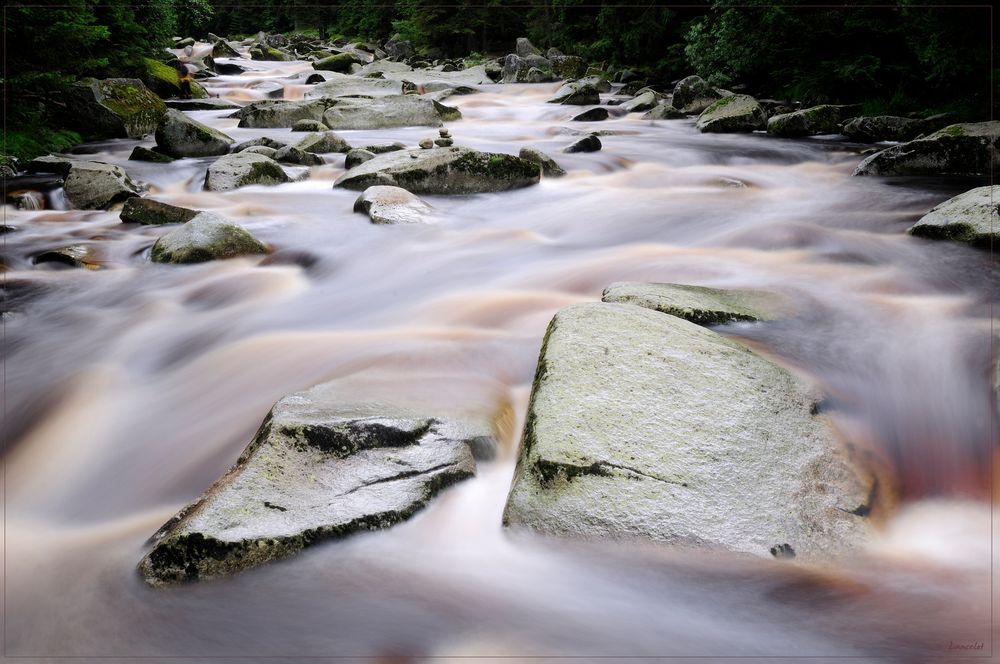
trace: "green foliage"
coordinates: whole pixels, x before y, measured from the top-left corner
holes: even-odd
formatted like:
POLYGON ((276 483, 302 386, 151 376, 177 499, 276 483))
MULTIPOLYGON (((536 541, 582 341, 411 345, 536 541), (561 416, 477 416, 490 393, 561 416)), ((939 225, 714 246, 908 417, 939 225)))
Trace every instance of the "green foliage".
POLYGON ((72 131, 61 129, 53 129, 46 127, 31 126, 16 128, 8 128, 4 134, 3 147, 0 154, 13 156, 23 161, 52 152, 60 152, 80 143, 81 139, 80 135, 72 131))
POLYGON ((176 33, 181 36, 187 36, 202 35, 214 16, 214 9, 209 0, 172 0, 173 11, 176 17, 176 33))

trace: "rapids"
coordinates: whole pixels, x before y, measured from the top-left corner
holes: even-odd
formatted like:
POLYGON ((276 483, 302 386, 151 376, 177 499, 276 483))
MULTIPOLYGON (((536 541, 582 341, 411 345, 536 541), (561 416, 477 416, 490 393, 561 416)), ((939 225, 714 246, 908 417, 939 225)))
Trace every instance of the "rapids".
MULTIPOLYGON (((648 122, 632 116, 592 124, 567 121, 577 109, 544 103, 558 85, 486 85, 479 94, 448 98, 464 117, 447 125, 459 146, 513 153, 530 143, 554 155, 570 175, 511 192, 460 197, 426 196, 442 220, 434 226, 374 226, 350 209, 358 193, 331 188, 344 160, 311 168, 308 181, 218 193, 201 190, 208 158, 157 164, 126 160, 138 140, 112 140, 79 146, 75 155, 121 165, 162 201, 228 215, 277 250, 272 256, 183 266, 150 264, 148 248, 167 228, 121 226, 117 211, 67 211, 56 190, 40 211, 4 207, 3 278, 7 309, 3 322, 5 467, 4 635, 6 656, 83 658, 178 657, 280 661, 297 656, 377 656, 392 662, 423 655, 588 656, 848 656, 910 662, 955 655, 954 644, 990 642, 991 487, 997 424, 993 384, 993 305, 1000 295, 1000 276, 989 252, 906 237, 904 229, 936 203, 983 181, 851 178, 862 147, 833 139, 783 140, 760 135, 701 135, 690 120, 648 122), (824 407, 844 435, 877 451, 899 492, 897 509, 882 516, 883 536, 858 558, 828 569, 623 542, 574 544, 503 532, 500 522, 542 334, 554 311, 567 304, 598 299, 604 286, 623 279, 771 289, 789 296, 797 312, 787 321, 720 328, 822 385, 829 397, 824 407), (135 570, 147 537, 232 465, 272 403, 289 392, 359 372, 375 372, 411 385, 423 376, 455 379, 454 400, 510 402, 516 415, 499 456, 404 525, 316 547, 293 559, 220 581, 158 591, 145 587, 135 570), (31 263, 35 253, 72 244, 86 244, 94 270, 31 263), (572 131, 607 130, 599 153, 563 155, 572 131)), ((309 64, 240 61, 250 72, 204 81, 209 93, 241 103, 271 96, 302 97, 309 64)), ((433 128, 338 131, 352 145, 396 141, 414 145, 433 128)), ((240 140, 261 136, 287 137, 287 129, 238 129, 226 110, 190 114, 240 140)))

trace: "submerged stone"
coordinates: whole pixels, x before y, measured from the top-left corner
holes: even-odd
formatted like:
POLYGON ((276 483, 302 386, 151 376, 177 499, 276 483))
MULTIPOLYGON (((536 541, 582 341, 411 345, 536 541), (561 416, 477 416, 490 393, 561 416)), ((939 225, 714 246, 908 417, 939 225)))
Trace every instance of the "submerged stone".
POLYGON ((543 175, 549 177, 557 177, 565 175, 566 171, 551 157, 539 149, 531 147, 522 147, 519 153, 520 158, 539 164, 543 175))
POLYGON ((676 317, 625 304, 593 303, 565 307, 554 317, 544 340, 527 415, 521 452, 504 516, 505 525, 557 536, 608 539, 642 538, 670 544, 722 549, 768 557, 775 546, 788 545, 804 560, 824 559, 862 546, 872 530, 866 515, 871 506, 874 480, 857 467, 823 416, 815 414, 818 394, 785 370, 716 333, 676 317))

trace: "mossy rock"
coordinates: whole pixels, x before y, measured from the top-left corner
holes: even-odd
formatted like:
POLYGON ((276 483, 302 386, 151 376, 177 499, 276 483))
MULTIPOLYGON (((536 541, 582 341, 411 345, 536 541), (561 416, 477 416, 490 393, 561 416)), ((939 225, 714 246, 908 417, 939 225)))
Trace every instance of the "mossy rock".
POLYGON ((64 184, 64 192, 71 205, 78 209, 99 209, 106 208, 114 203, 139 195, 139 187, 120 166, 98 162, 81 160, 73 162, 64 184))
POLYGON ((175 158, 160 152, 140 146, 136 146, 130 155, 128 160, 137 161, 144 161, 158 163, 169 163, 175 160, 175 158))
POLYGON ((205 189, 211 191, 227 191, 250 185, 275 185, 288 182, 289 178, 282 168, 274 159, 247 151, 224 155, 210 165, 206 174, 205 189))
POLYGON ((958 124, 946 127, 928 136, 890 147, 864 159, 855 170, 854 175, 898 176, 987 175, 1000 167, 1000 121, 958 124))
MULTIPOLYGON (((144 71, 141 77, 146 86, 163 99, 179 97, 181 93, 179 75, 175 68, 167 64, 148 58, 142 58, 144 71)), ((191 98, 200 99, 208 98, 208 94, 202 86, 195 81, 190 82, 191 98)))
POLYGON ((119 78, 98 80, 90 79, 72 86, 66 91, 68 109, 66 119, 70 126, 91 137, 116 137, 139 138, 153 132, 167 109, 162 100, 145 87, 141 80, 119 78))
POLYGON ((756 99, 747 95, 731 95, 723 98, 715 102, 699 115, 695 126, 699 131, 707 133, 719 133, 750 132, 765 128, 767 119, 766 113, 756 99))
POLYGON ((380 155, 348 171, 335 182, 334 186, 360 191, 374 185, 396 185, 417 194, 463 194, 504 191, 536 184, 540 178, 541 167, 536 163, 507 154, 485 153, 459 147, 397 151, 380 155))
POLYGON ((772 135, 783 137, 792 137, 822 134, 839 134, 841 123, 855 113, 859 107, 855 105, 838 105, 824 104, 789 113, 772 116, 767 122, 767 132, 772 135))
POLYGON ((357 64, 362 64, 361 58, 351 53, 340 53, 320 59, 312 64, 314 69, 344 73, 349 73, 352 65, 357 64))
POLYGON ((604 289, 601 301, 635 305, 679 317, 699 325, 718 325, 741 321, 761 321, 778 319, 789 307, 780 296, 768 291, 741 289, 718 289, 684 284, 629 282, 617 282, 604 289))
POLYGON ((198 215, 199 211, 171 205, 148 198, 133 197, 126 200, 119 217, 123 223, 136 223, 144 225, 153 225, 186 223, 198 215))
POLYGON ((203 212, 198 214, 178 228, 163 236, 153 245, 151 256, 152 262, 165 263, 196 263, 248 255, 268 253, 268 248, 243 228, 214 213, 203 212))
POLYGON ((252 60, 265 61, 290 61, 296 59, 291 55, 274 47, 261 43, 257 43, 248 50, 252 60))
POLYGON ((232 138, 217 130, 194 120, 177 110, 169 109, 163 117, 155 133, 157 151, 176 157, 214 156, 228 153, 233 142, 232 138))
POLYGON ((699 76, 693 75, 685 78, 678 82, 673 90, 671 103, 673 107, 684 113, 700 113, 721 97, 723 96, 699 76))
POLYGON ((967 191, 936 206, 907 230, 909 234, 919 237, 965 243, 982 248, 989 248, 1000 236, 1000 224, 997 219, 1000 214, 1000 186, 984 186, 967 191))

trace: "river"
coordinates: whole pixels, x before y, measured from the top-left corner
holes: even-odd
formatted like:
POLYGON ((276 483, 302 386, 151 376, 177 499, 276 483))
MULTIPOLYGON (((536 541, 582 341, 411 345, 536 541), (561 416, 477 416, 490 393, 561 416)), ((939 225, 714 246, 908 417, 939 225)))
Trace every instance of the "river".
MULTIPOLYGON (((332 188, 344 159, 311 168, 309 180, 219 193, 201 190, 208 158, 157 164, 126 160, 137 141, 124 139, 85 144, 73 155, 122 165, 161 201, 230 216, 277 250, 270 256, 183 266, 150 264, 148 248, 167 227, 122 227, 116 211, 66 211, 55 191, 46 210, 5 210, 3 243, 5 424, 4 653, 34 661, 69 655, 90 662, 160 656, 225 661, 291 661, 294 657, 369 656, 400 662, 423 656, 660 656, 853 657, 911 661, 991 652, 991 488, 996 432, 991 323, 1000 277, 989 252, 911 238, 902 232, 929 208, 983 180, 852 178, 862 146, 827 137, 793 140, 757 135, 700 135, 691 120, 647 122, 638 114, 595 123, 568 122, 576 108, 545 104, 558 84, 483 86, 479 94, 449 97, 464 118, 447 124, 458 145, 513 154, 529 143, 554 155, 570 175, 516 191, 460 197, 424 196, 438 212, 435 225, 375 226, 351 208, 358 193, 332 188), (881 518, 881 536, 858 557, 826 568, 621 542, 569 543, 507 533, 500 524, 541 337, 554 312, 568 304, 599 299, 603 287, 623 279, 771 289, 788 297, 796 313, 785 321, 719 328, 823 386, 826 411, 844 434, 882 454, 900 492, 897 507, 881 518), (511 404, 514 416, 498 457, 404 525, 315 547, 299 557, 219 581, 159 591, 145 587, 135 570, 149 535, 229 468, 277 398, 320 382, 369 372, 401 386, 448 386, 456 401, 511 404), (37 252, 71 244, 88 245, 92 270, 31 263, 37 252), (602 152, 566 155, 559 151, 582 130, 605 130, 602 152)), ((309 64, 238 61, 251 71, 204 82, 210 93, 241 102, 262 98, 272 89, 300 98, 309 64)), ((352 145, 393 141, 414 145, 434 128, 338 131, 352 145)), ((196 111, 192 116, 237 138, 288 137, 289 129, 238 129, 227 111, 196 111)))

